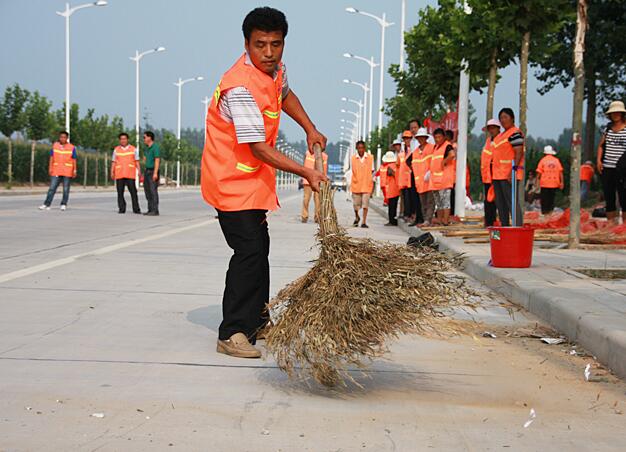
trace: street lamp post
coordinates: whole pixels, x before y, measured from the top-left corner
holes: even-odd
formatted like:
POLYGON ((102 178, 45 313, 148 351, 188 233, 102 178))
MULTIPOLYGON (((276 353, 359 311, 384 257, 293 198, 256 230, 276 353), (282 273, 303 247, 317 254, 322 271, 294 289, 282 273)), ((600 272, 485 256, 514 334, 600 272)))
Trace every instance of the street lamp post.
MULTIPOLYGON (((344 53, 343 56, 347 58, 351 58, 365 62, 369 65, 370 69, 370 78, 368 86, 369 88, 369 100, 367 100, 367 97, 364 97, 365 101, 364 102, 366 109, 369 104, 369 110, 367 113, 368 118, 367 129, 365 132, 365 137, 367 137, 371 134, 372 130, 372 122, 373 100, 373 84, 374 68, 379 65, 374 62, 374 58, 373 56, 369 59, 349 53, 344 53)), ((364 117, 365 119, 365 112, 364 117)))
POLYGON ((360 114, 355 112, 343 109, 341 109, 341 113, 348 114, 350 114, 354 116, 356 121, 356 127, 355 125, 356 130, 356 134, 359 139, 361 131, 360 126, 361 123, 360 118, 360 114))
POLYGON ((342 97, 341 100, 345 102, 349 102, 354 104, 359 107, 359 124, 360 122, 359 131, 359 135, 362 140, 366 136, 365 129, 365 113, 364 108, 365 106, 363 102, 351 99, 346 97, 342 97))
POLYGON ((65 30, 66 72, 66 78, 65 83, 66 87, 65 106, 65 130, 70 134, 70 112, 71 108, 70 99, 70 18, 73 13, 81 9, 97 6, 106 6, 108 1, 102 0, 93 2, 80 5, 71 8, 68 2, 66 3, 66 7, 64 11, 57 11, 56 14, 65 18, 65 30))
POLYGON ((179 188, 180 186, 180 155, 181 125, 182 101, 182 87, 187 83, 194 81, 200 81, 204 79, 201 75, 197 77, 191 78, 183 80, 180 77, 177 82, 174 82, 174 85, 178 87, 178 98, 177 121, 177 170, 177 174, 176 187, 179 188))
POLYGON ((202 101, 201 101, 204 105, 204 121, 202 129, 203 131, 205 141, 206 143, 206 125, 208 114, 208 107, 210 103, 211 99, 207 96, 206 95, 202 101))
POLYGON ((400 71, 404 71, 405 56, 404 43, 405 20, 406 14, 406 0, 401 0, 401 22, 400 27, 401 25, 400 36, 400 58, 399 67, 400 71))
MULTIPOLYGON (((358 86, 363 89, 363 104, 365 104, 367 100, 367 96, 368 92, 371 92, 371 88, 366 84, 368 83, 361 83, 353 81, 349 79, 344 79, 343 82, 347 84, 352 84, 358 86)), ((371 103, 370 105, 370 115, 371 113, 371 103)), ((370 132, 371 134, 371 129, 370 132)))
POLYGON ((140 78, 140 60, 145 56, 149 54, 165 51, 165 47, 160 46, 140 53, 137 49, 134 56, 128 58, 135 62, 136 70, 136 75, 135 86, 136 90, 135 103, 135 120, 136 142, 137 149, 141 148, 140 147, 140 78))

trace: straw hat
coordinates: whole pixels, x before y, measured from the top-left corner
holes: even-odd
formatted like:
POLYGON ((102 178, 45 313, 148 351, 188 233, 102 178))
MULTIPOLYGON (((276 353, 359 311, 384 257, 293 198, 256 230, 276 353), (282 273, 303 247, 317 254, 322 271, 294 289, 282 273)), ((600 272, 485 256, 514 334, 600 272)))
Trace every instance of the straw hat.
POLYGON ((390 151, 388 151, 383 155, 382 160, 383 163, 393 163, 397 161, 397 158, 394 152, 390 151))
POLYGON ((415 136, 416 138, 421 136, 422 137, 430 137, 430 136, 426 128, 420 128, 415 136))
POLYGON ((553 148, 551 145, 548 145, 544 147, 543 153, 547 155, 556 155, 557 153, 553 148))
POLYGON ((392 145, 402 145, 402 140, 398 139, 395 139, 392 143, 392 145))
POLYGON ((616 112, 622 113, 626 113, 626 108, 623 102, 621 101, 612 101, 608 109, 605 114, 609 115, 616 112))

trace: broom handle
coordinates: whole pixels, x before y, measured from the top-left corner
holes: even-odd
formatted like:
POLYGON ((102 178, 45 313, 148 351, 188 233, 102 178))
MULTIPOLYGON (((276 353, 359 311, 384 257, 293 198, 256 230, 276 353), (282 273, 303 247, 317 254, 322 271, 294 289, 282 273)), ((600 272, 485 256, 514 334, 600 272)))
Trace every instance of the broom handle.
POLYGON ((313 149, 315 160, 315 169, 320 172, 324 173, 322 150, 321 146, 318 142, 313 145, 313 149))

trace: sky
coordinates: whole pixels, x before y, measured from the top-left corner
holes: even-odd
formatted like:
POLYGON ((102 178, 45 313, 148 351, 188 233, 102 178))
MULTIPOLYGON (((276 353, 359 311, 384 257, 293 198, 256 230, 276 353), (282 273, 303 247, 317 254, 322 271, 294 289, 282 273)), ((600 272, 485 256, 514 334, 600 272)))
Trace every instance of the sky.
MULTIPOLYGON (((134 53, 159 46, 167 47, 165 52, 146 56, 141 62, 141 117, 147 113, 152 125, 175 130, 177 118, 177 89, 173 83, 179 78, 203 76, 204 80, 186 84, 183 88, 182 127, 201 128, 204 120, 203 96, 211 96, 221 76, 243 52, 242 22, 247 12, 257 6, 271 6, 282 10, 287 16, 289 27, 284 56, 291 88, 299 97, 318 129, 333 141, 339 139, 341 118, 353 119, 339 111, 346 106, 341 97, 361 98, 362 89, 342 83, 345 78, 365 83, 369 80, 369 68, 366 63, 342 57, 347 52, 366 57, 380 58, 380 27, 374 20, 364 16, 345 12, 346 7, 351 6, 379 16, 386 12, 387 20, 396 23, 387 29, 385 65, 400 62, 400 0, 319 0, 312 2, 297 0, 231 0, 225 3, 212 0, 109 0, 108 6, 81 10, 71 16, 71 101, 80 104, 82 114, 89 108, 95 108, 97 114, 120 115, 128 127, 134 126, 135 108, 135 65, 129 59, 134 53)), ((56 0, 0 0, 0 15, 3 19, 3 38, 0 42, 0 91, 15 82, 30 90, 38 90, 52 101, 55 109, 61 107, 65 97, 65 42, 64 19, 54 13, 64 9, 65 2, 56 0)), ((529 79, 528 114, 528 132, 535 137, 556 138, 563 128, 571 126, 572 89, 557 88, 543 97, 536 92, 540 84, 532 75, 529 79)), ((495 94, 495 109, 509 106, 519 111, 519 67, 511 66, 504 70, 495 94)), ((407 0, 406 29, 417 23, 419 9, 437 2, 433 0, 407 0)), ((291 142, 304 139, 304 132, 290 119, 283 119, 281 127, 291 142)), ((471 93, 470 99, 475 109, 479 127, 485 115, 486 94, 471 93)), ((396 88, 393 81, 387 74, 384 80, 384 97, 392 97, 396 88)), ((374 79, 374 105, 378 106, 378 71, 374 79)), ((72 7, 83 2, 71 2, 72 7)))

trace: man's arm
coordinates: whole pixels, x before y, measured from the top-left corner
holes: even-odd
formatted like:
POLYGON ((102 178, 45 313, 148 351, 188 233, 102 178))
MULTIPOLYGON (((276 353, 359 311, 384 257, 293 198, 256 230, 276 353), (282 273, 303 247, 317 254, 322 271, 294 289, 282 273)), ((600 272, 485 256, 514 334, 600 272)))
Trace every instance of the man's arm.
POLYGON ((73 177, 76 177, 77 175, 77 157, 76 148, 74 148, 72 152, 72 156, 73 172, 73 177))
POLYGON ((160 159, 159 157, 155 157, 155 164, 154 169, 153 180, 156 181, 158 180, 158 175, 160 163, 160 159))
POLYGON ((597 150, 597 169, 599 174, 601 174, 603 170, 602 157, 603 157, 604 145, 606 135, 604 134, 603 134, 597 150))
POLYGON ((282 110, 286 113, 293 119, 303 128, 307 135, 307 142, 309 150, 312 150, 314 144, 319 143, 325 150, 327 142, 327 138, 318 131, 312 122, 295 93, 291 89, 288 95, 283 99, 282 110))
POLYGON ((307 179, 313 191, 318 192, 320 182, 329 180, 326 176, 317 170, 306 168, 278 151, 264 142, 258 142, 256 143, 250 143, 250 147, 254 156, 265 163, 277 169, 295 174, 307 179))

